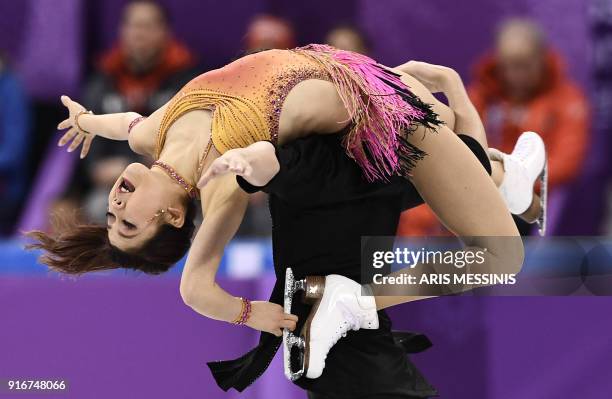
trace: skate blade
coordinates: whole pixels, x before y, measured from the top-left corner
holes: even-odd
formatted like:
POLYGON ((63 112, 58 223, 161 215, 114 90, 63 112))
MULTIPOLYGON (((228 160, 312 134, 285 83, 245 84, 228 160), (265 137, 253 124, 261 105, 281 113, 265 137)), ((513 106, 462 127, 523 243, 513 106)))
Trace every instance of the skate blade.
POLYGON ((308 369, 310 354, 309 348, 311 324, 318 307, 324 291, 325 283, 325 277, 317 276, 309 276, 302 280, 295 280, 291 267, 286 269, 286 274, 284 292, 284 312, 291 314, 293 299, 296 292, 303 291, 303 302, 314 306, 313 307, 299 336, 296 335, 287 328, 283 328, 284 362, 284 371, 285 375, 290 381, 294 381, 305 375, 308 369), (299 368, 296 372, 292 367, 291 358, 293 348, 298 350, 298 364, 299 368))
POLYGON ((546 232, 547 224, 547 206, 548 184, 548 167, 547 160, 545 160, 544 168, 543 169, 539 176, 540 184, 541 182, 540 195, 540 205, 541 209, 540 214, 537 219, 538 230, 539 236, 545 236, 546 232))
MULTIPOLYGON (((294 381, 303 376, 307 367, 305 356, 306 342, 303 338, 294 334, 289 329, 283 328, 283 349, 284 373, 287 379, 294 381), (299 352, 299 362, 300 366, 299 370, 294 371, 291 364, 291 352, 295 347, 299 352)), ((293 298, 296 292, 304 289, 305 280, 300 280, 296 281, 291 268, 287 268, 286 272, 284 292, 284 313, 291 313, 293 298)))

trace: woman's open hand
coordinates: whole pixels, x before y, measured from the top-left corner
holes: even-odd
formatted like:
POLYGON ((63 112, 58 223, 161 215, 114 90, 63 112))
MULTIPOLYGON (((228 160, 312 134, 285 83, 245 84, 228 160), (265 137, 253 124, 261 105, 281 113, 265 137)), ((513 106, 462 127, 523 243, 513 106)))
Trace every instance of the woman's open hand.
POLYGON ((204 187, 210 180, 228 173, 233 173, 243 177, 246 181, 255 186, 260 187, 265 186, 278 172, 280 168, 278 160, 276 157, 275 148, 270 142, 264 141, 259 141, 245 148, 241 148, 229 150, 214 161, 202 176, 198 183, 198 188, 204 187))
POLYGON ((234 173, 237 175, 245 177, 250 175, 252 171, 252 168, 249 161, 245 155, 244 149, 233 149, 227 151, 221 156, 213 161, 213 162, 200 179, 197 186, 200 188, 204 187, 209 181, 217 177, 219 177, 228 173, 234 173))
POLYGON ((283 328, 287 328, 292 331, 296 328, 298 317, 294 315, 285 313, 283 307, 275 303, 263 301, 251 301, 251 313, 246 325, 254 329, 270 333, 281 337, 283 328))
POLYGON ((85 157, 89 151, 91 143, 96 135, 90 132, 85 132, 79 129, 76 119, 78 115, 86 110, 82 105, 72 100, 67 96, 63 95, 61 98, 62 103, 68 110, 68 118, 58 124, 58 129, 60 130, 69 129, 61 138, 58 143, 58 146, 63 146, 72 141, 67 150, 68 152, 72 152, 78 148, 82 143, 82 147, 80 157, 81 159, 85 157))

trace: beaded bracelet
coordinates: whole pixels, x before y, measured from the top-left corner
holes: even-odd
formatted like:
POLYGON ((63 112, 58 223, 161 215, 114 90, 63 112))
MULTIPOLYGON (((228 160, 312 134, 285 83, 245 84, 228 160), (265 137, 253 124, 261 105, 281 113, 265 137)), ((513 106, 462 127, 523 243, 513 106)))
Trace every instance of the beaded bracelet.
POLYGON ((77 129, 79 132, 87 135, 91 135, 92 133, 82 128, 79 123, 79 117, 84 114, 94 115, 92 114, 94 113, 90 110, 83 110, 79 112, 78 112, 74 119, 75 119, 75 125, 77 129))
POLYGON ((242 303, 242 308, 240 313, 238 316, 232 323, 238 325, 245 325, 248 320, 250 316, 251 310, 251 301, 248 299, 241 297, 240 299, 242 303))
POLYGON ((133 120, 130 123, 128 127, 128 135, 130 134, 134 126, 141 122, 142 121, 148 117, 145 116, 141 116, 137 117, 133 120))

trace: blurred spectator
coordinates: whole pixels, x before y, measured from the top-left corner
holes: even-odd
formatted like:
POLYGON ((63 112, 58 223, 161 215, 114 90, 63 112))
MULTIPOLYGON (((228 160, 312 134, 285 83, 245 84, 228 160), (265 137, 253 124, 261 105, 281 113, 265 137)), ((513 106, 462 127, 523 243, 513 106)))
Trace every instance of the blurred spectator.
POLYGON ((8 67, 4 58, 0 54, 0 203, 0 235, 11 234, 26 192, 28 176, 27 167, 27 161, 29 153, 28 146, 31 139, 31 134, 29 128, 29 111, 25 93, 20 83, 8 67))
POLYGON ((248 53, 264 49, 286 49, 295 47, 296 43, 294 31, 292 25, 287 21, 279 17, 263 14, 253 18, 247 28, 245 39, 246 51, 248 53))
MULTIPOLYGON (((133 111, 148 115, 164 104, 186 83, 196 75, 194 56, 185 46, 173 38, 167 12, 160 4, 152 0, 134 0, 127 3, 123 10, 119 31, 119 42, 103 55, 97 67, 98 71, 90 80, 86 88, 84 105, 96 113, 109 113, 133 111)), ((125 143, 96 140, 86 161, 87 181, 81 183, 89 188, 84 208, 85 213, 90 220, 104 221, 104 208, 98 205, 107 202, 108 191, 117 177, 128 163, 142 160, 132 153, 125 143)))
POLYGON ((357 27, 350 25, 338 25, 328 32, 325 41, 326 43, 339 49, 356 52, 367 55, 370 51, 370 46, 365 36, 357 27))
POLYGON ((510 153, 521 132, 529 130, 538 132, 546 142, 549 167, 549 187, 553 190, 561 184, 570 183, 580 172, 589 138, 589 113, 587 101, 582 91, 565 73, 561 57, 550 48, 538 26, 528 20, 510 20, 503 25, 498 34, 495 53, 486 57, 477 64, 474 81, 469 90, 471 98, 483 118, 490 146, 510 153))
MULTIPOLYGON (((514 19, 503 24, 496 39, 496 48, 494 52, 486 56, 476 65, 474 80, 469 89, 470 97, 481 115, 486 130, 489 146, 505 152, 511 152, 521 132, 532 130, 539 133, 546 143, 548 160, 550 192, 563 185, 572 182, 580 173, 589 138, 589 108, 583 92, 565 73, 560 56, 549 46, 538 26, 528 20, 514 19)), ((427 206, 421 206, 402 215, 398 235, 428 235, 439 234, 445 231, 427 206)), ((517 220, 517 224, 524 235, 529 233, 532 226, 517 220)))
POLYGON ((191 52, 182 44, 172 37, 167 13, 161 5, 151 0, 135 0, 128 3, 124 8, 119 31, 119 42, 103 55, 98 66, 99 72, 92 79, 87 88, 86 98, 89 105, 96 110, 106 113, 132 111, 149 114, 164 104, 190 79, 195 75, 195 59, 191 52))

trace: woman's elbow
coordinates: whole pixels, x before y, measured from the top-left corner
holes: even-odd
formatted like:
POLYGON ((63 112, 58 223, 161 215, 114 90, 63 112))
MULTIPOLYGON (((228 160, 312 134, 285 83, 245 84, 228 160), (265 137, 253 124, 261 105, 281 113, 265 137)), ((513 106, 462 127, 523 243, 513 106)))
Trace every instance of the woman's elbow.
POLYGON ((196 284, 192 282, 181 282, 179 291, 184 304, 200 313, 205 313, 207 305, 209 301, 206 297, 205 292, 201 287, 196 284))
POLYGON ((179 291, 184 304, 190 307, 194 307, 194 305, 197 301, 196 299, 197 293, 194 289, 192 285, 192 284, 185 283, 181 283, 179 291))

